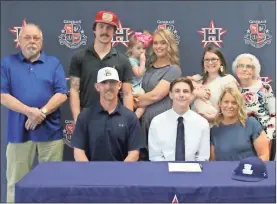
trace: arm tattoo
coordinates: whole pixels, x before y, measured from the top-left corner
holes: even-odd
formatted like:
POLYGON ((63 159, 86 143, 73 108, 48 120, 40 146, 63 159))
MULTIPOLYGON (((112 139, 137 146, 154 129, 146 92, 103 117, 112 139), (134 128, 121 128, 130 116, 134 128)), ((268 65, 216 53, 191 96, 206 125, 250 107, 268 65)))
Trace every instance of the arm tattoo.
POLYGON ((70 77, 70 87, 76 90, 77 91, 79 91, 80 87, 80 78, 76 77, 70 77))

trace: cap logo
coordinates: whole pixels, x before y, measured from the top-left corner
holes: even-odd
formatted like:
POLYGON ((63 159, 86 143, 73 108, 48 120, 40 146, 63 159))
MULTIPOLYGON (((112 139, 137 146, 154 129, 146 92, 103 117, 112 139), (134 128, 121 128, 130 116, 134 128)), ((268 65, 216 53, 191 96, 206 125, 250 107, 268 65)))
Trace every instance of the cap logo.
POLYGON ((113 15, 109 13, 105 13, 105 11, 102 15, 102 20, 106 21, 107 22, 112 22, 113 18, 113 15))
POLYGON ((242 169, 242 173, 244 174, 251 175, 253 174, 253 170, 252 169, 251 170, 252 166, 251 164, 244 164, 244 169, 242 169))
POLYGON ((111 71, 109 70, 105 70, 104 76, 105 75, 107 77, 112 75, 111 71))

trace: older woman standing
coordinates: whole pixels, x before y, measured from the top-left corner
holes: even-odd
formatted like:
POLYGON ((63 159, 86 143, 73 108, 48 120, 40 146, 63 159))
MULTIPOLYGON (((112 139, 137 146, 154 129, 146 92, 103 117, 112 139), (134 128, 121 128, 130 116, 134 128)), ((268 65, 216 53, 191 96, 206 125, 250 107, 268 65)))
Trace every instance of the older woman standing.
POLYGON ((238 161, 251 156, 259 156, 262 160, 267 161, 269 160, 269 150, 268 141, 265 133, 261 125, 255 118, 251 117, 247 117, 244 105, 244 101, 241 94, 238 89, 226 88, 220 97, 218 106, 219 106, 220 111, 216 119, 216 125, 211 128, 211 160, 224 161, 238 161))
MULTIPOLYGON (((250 54, 242 54, 237 57, 233 63, 232 68, 234 73, 239 80, 240 88, 242 94, 246 105, 246 109, 248 114, 253 116, 260 122, 267 134, 267 139, 272 140, 275 136, 276 132, 275 123, 275 98, 271 87, 268 83, 260 81, 260 74, 261 66, 258 59, 254 55, 250 54)), ((271 149, 271 142, 270 147, 271 149)))
MULTIPOLYGON (((142 81, 142 87, 146 93, 134 98, 137 100, 136 105, 139 107, 146 107, 144 114, 141 119, 142 127, 143 132, 147 141, 148 136, 148 132, 151 121, 155 116, 171 108, 171 101, 169 97, 169 91, 170 83, 177 78, 181 77, 182 73, 180 68, 179 57, 179 52, 178 48, 177 43, 173 34, 170 30, 166 29, 160 29, 153 33, 153 43, 152 48, 150 52, 150 65, 148 66, 142 81)), ((146 155, 143 156, 142 160, 148 160, 148 156, 146 151, 146 155)))

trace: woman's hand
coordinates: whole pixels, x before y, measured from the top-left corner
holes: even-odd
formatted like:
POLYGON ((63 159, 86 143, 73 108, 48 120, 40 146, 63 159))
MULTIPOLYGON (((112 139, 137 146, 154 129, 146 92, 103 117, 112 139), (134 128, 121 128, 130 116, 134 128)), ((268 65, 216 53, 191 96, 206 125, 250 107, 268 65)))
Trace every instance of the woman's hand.
POLYGON ((133 96, 134 98, 138 98, 145 93, 135 93, 137 94, 133 94, 133 96))
POLYGON ((203 117, 209 121, 207 122, 214 122, 215 119, 217 115, 217 113, 200 113, 196 111, 197 113, 203 117))
POLYGON ((208 100, 210 97, 210 90, 206 88, 202 87, 200 88, 195 90, 195 93, 196 97, 204 101, 208 100))

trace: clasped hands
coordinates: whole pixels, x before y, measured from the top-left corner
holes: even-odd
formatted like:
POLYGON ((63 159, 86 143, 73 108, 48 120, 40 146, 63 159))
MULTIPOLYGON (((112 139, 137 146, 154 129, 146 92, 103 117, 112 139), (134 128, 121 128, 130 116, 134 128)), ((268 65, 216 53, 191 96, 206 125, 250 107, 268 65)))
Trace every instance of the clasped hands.
POLYGON ((26 115, 28 118, 25 124, 25 128, 28 130, 34 130, 37 126, 37 125, 42 123, 46 117, 46 116, 41 110, 37 108, 32 107, 27 111, 27 115, 26 115))

